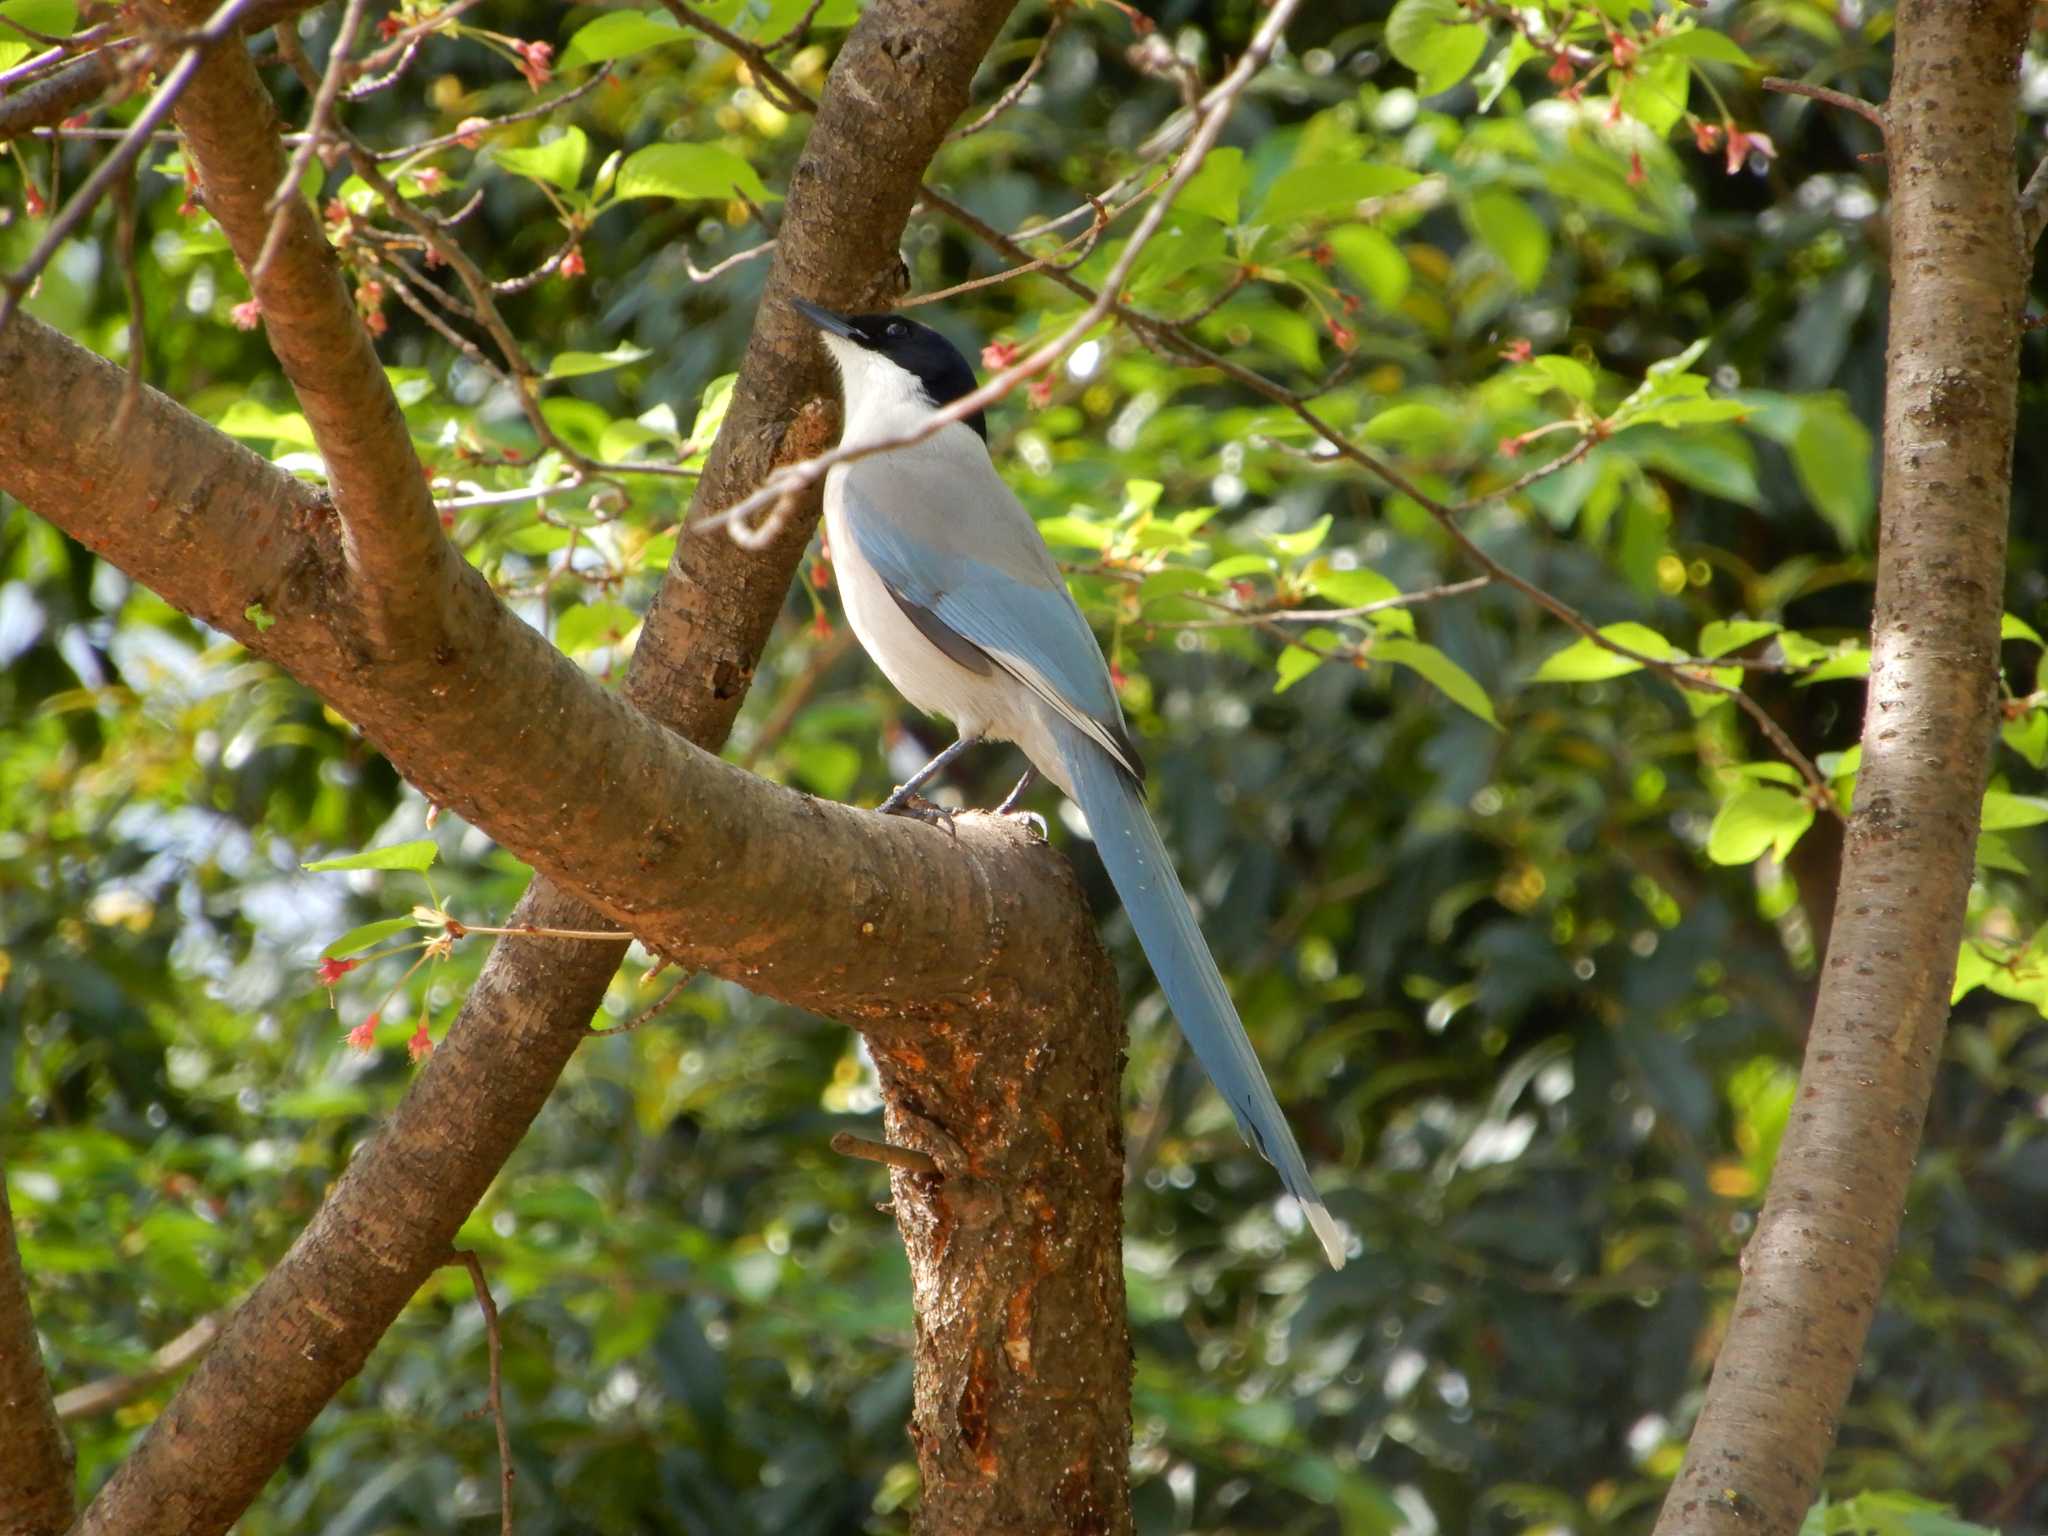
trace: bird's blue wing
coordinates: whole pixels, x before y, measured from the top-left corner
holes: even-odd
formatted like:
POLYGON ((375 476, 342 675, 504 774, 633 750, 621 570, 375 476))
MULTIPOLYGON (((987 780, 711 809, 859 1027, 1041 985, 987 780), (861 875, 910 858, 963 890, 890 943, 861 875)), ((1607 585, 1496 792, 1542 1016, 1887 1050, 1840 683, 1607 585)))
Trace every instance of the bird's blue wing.
POLYGON ((964 487, 925 473, 908 485, 900 472, 885 478, 858 474, 865 464, 856 464, 842 487, 849 527, 861 554, 929 636, 931 619, 977 648, 1101 742, 1135 775, 1142 772, 1097 641, 1070 596, 1030 517, 993 475, 977 491, 1002 505, 958 506, 964 487), (915 522, 902 506, 885 503, 878 491, 899 503, 915 501, 915 522), (972 541, 960 537, 964 528, 980 536, 972 541))

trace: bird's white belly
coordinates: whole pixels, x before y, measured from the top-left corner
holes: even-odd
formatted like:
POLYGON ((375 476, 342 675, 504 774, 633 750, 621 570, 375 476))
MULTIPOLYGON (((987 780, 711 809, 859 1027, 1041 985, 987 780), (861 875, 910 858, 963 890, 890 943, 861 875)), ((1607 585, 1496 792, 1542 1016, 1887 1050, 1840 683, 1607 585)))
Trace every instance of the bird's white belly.
POLYGON ((959 665, 921 632, 892 596, 880 576, 864 558, 849 527, 836 482, 837 467, 828 478, 825 499, 827 532, 834 575, 848 620, 857 639, 898 692, 917 709, 951 719, 963 736, 1008 735, 991 716, 992 696, 1007 680, 1000 672, 978 675, 959 665))

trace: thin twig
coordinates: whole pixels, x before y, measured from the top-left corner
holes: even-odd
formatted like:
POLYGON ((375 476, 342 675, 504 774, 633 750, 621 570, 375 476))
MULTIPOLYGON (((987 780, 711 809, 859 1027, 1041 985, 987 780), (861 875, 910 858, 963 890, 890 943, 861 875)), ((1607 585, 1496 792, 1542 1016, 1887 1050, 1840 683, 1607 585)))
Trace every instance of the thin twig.
POLYGON ((467 1269, 485 1323, 488 1361, 488 1400, 495 1424, 500 1462, 501 1514, 501 1536, 513 1536, 513 1484, 515 1473, 502 1394, 500 1318, 479 1257, 474 1251, 458 1250, 452 1256, 467 1269))
MULTIPOLYGON (((1244 627, 1267 622, 1322 622, 1367 616, 1379 612, 1411 607, 1481 590, 1493 584, 1492 576, 1478 576, 1423 589, 1398 593, 1391 597, 1352 607, 1331 609, 1227 610, 1232 616, 1214 620, 1190 620, 1149 623, 1144 627, 1163 629, 1210 629, 1244 627)), ((1199 594, 1188 594, 1212 606, 1227 609, 1227 605, 1212 599, 1201 599, 1199 594)))
POLYGON ((1888 122, 1881 108, 1861 98, 1826 87, 1781 77, 1765 77, 1761 83, 1764 89, 1777 93, 1806 97, 1858 115, 1875 126, 1882 134, 1888 130, 1888 122))
POLYGON ((145 304, 135 251, 137 225, 135 177, 130 176, 116 185, 118 260, 129 305, 128 336, 128 375, 110 429, 110 440, 121 441, 134 407, 139 403, 145 380, 146 328, 145 304))
POLYGON ((772 254, 776 245, 775 240, 770 239, 725 257, 707 269, 699 269, 685 256, 684 261, 686 272, 693 284, 704 284, 738 266, 772 254))
POLYGON ((841 1155, 875 1162, 917 1174, 935 1174, 939 1172, 938 1166, 932 1158, 919 1151, 861 1137, 843 1131, 833 1134, 829 1144, 832 1150, 841 1155))
POLYGON ((52 221, 48 229, 21 269, 0 279, 0 332, 4 329, 50 259, 137 158, 153 132, 161 125, 198 71, 207 49, 234 33, 239 17, 253 0, 224 0, 203 26, 186 41, 183 54, 133 124, 128 135, 98 166, 52 221))
MULTIPOLYGON (((273 215, 257 258, 248 275, 252 291, 262 283, 283 239, 289 215, 302 178, 320 148, 344 81, 352 74, 349 57, 365 6, 365 0, 348 0, 313 100, 302 141, 298 144, 268 205, 273 215)), ((292 26, 277 27, 275 34, 279 50, 296 69, 309 62, 292 26)))
POLYGON ((460 144, 468 148, 468 142, 484 133, 525 121, 546 117, 595 90, 611 76, 608 70, 599 70, 588 79, 568 90, 534 105, 490 119, 484 127, 461 129, 416 143, 375 152, 373 158, 381 163, 408 161, 414 157, 460 144))
POLYGON ((1036 272, 1050 269, 1071 270, 1087 260, 1095 249, 1113 217, 1113 211, 1097 200, 1094 205, 1097 217, 1089 229, 1060 245, 1058 254, 1064 254, 1079 243, 1081 250, 1064 264, 1051 256, 1041 257, 984 277, 968 280, 938 291, 899 298, 893 306, 898 309, 915 308, 1002 283, 1036 272))
POLYGON ((624 1023, 601 1030, 591 1030, 591 1038, 608 1038, 633 1032, 655 1019, 669 1008, 695 977, 695 972, 686 972, 678 978, 658 1001, 624 1023))
POLYGON ((776 707, 736 760, 739 766, 750 769, 786 734, 824 676, 852 647, 854 636, 849 628, 841 625, 815 647, 802 672, 778 692, 776 707))
POLYGON ((218 1339, 233 1308, 207 1314, 153 1353, 147 1365, 133 1374, 100 1378, 56 1395, 55 1408, 59 1419, 69 1421, 110 1413, 149 1394, 154 1388, 204 1355, 218 1339))
POLYGON ((664 7, 684 25, 700 32, 726 48, 746 64, 766 98, 780 110, 789 113, 816 111, 817 102, 776 66, 763 49, 739 36, 681 0, 660 0, 664 7))
POLYGON ((764 54, 773 55, 801 40, 808 31, 825 0, 809 0, 809 4, 793 26, 780 36, 761 45, 764 54))
POLYGON ((986 129, 1021 98, 1044 65, 1052 45, 1064 26, 1066 11, 1056 7, 1051 13, 1047 29, 1021 76, 974 122, 948 133, 942 142, 948 143, 967 138, 986 129))

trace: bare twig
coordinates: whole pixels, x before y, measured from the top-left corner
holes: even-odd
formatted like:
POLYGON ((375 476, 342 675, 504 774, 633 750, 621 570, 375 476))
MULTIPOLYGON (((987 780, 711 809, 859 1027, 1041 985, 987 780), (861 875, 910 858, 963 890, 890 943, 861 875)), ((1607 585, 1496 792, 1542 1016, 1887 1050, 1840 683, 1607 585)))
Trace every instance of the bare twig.
POLYGON ((0 329, 4 328, 51 258, 137 158, 153 132, 163 123, 196 73, 207 49, 235 33, 240 17, 253 0, 224 0, 203 26, 186 41, 182 55, 118 146, 102 161, 54 219, 23 267, 0 280, 0 329))
POLYGON ((861 1137, 843 1131, 833 1134, 829 1144, 833 1151, 841 1155, 875 1162, 912 1173, 935 1174, 940 1170, 932 1158, 919 1151, 861 1137))
POLYGON ((55 1408, 60 1418, 67 1421, 104 1415, 146 1396, 161 1383, 201 1358, 217 1339, 232 1308, 205 1315, 158 1350, 141 1370, 130 1374, 100 1378, 58 1394, 55 1408))
POLYGON ((1200 594, 1187 594, 1208 605, 1224 610, 1231 616, 1212 620, 1163 621, 1147 626, 1162 629, 1209 629, 1245 627, 1266 623, 1322 622, 1367 616, 1379 612, 1416 606, 1484 589, 1493 583, 1492 576, 1480 576, 1407 592, 1355 607, 1324 609, 1243 610, 1232 609, 1218 600, 1202 598, 1200 594))
POLYGON ((121 437, 139 399, 144 382, 146 342, 144 299, 138 266, 134 256, 137 224, 135 205, 135 180, 132 176, 119 182, 115 192, 118 216, 118 260, 129 305, 128 340, 128 379, 110 429, 111 435, 117 439, 121 437))
POLYGON ((623 1023, 603 1030, 591 1030, 590 1039, 608 1038, 633 1032, 658 1017, 669 1008, 695 978, 695 972, 685 972, 669 988, 658 1001, 623 1023))
POLYGON ((1802 96, 1853 113, 1874 125, 1882 135, 1889 125, 1881 107, 1861 98, 1826 87, 1781 77, 1765 77, 1761 83, 1764 89, 1775 93, 1802 96))
POLYGON ((762 51, 768 55, 773 55, 801 41, 808 32, 825 0, 810 0, 805 10, 791 28, 780 36, 761 45, 762 51))
POLYGON ((660 0, 664 7, 684 25, 700 32, 726 48, 746 64, 766 98, 780 110, 791 113, 816 111, 817 102, 778 67, 762 48, 739 36, 681 0, 660 0))
POLYGON ((849 628, 840 626, 814 648, 802 672, 778 691, 776 707, 736 759, 741 767, 751 769, 788 731, 826 674, 852 647, 854 636, 849 628))
MULTIPOLYGON (((269 205, 273 216, 258 256, 248 275, 253 290, 268 272, 287 227, 286 213, 298 192, 300 181, 320 148, 344 81, 353 73, 348 56, 363 16, 366 0, 348 0, 313 99, 304 135, 295 149, 269 205)), ((305 74, 311 67, 293 29, 287 26, 276 29, 279 50, 299 73, 305 74)))
POLYGON ((699 269, 685 256, 685 269, 693 284, 704 284, 740 265, 771 255, 777 242, 771 239, 727 256, 707 269, 699 269))
POLYGON ((485 1324, 488 1362, 488 1401, 495 1425, 500 1462, 501 1512, 500 1522, 501 1536, 513 1536, 513 1483, 515 1475, 502 1394, 500 1318, 479 1257, 474 1251, 458 1250, 452 1256, 467 1269, 485 1324))
POLYGON ((1035 259, 993 274, 963 282, 934 292, 907 296, 898 299, 894 307, 900 309, 916 308, 1052 268, 1071 270, 1087 260, 1098 244, 1113 216, 1112 210, 1098 200, 1092 200, 1098 217, 1088 230, 1062 244, 1058 251, 1063 254, 1079 244, 1080 252, 1062 264, 1050 256, 1035 259))
POLYGON ((406 162, 424 154, 460 144, 465 145, 479 134, 514 124, 547 117, 598 88, 611 76, 609 70, 600 70, 574 87, 546 100, 522 109, 491 118, 485 128, 461 129, 413 144, 374 152, 373 158, 381 163, 406 162))
POLYGON ((955 142, 985 130, 1022 97, 1044 65, 1051 47, 1064 25, 1067 12, 1056 7, 1051 13, 1047 29, 1021 76, 975 121, 948 134, 945 142, 955 142))

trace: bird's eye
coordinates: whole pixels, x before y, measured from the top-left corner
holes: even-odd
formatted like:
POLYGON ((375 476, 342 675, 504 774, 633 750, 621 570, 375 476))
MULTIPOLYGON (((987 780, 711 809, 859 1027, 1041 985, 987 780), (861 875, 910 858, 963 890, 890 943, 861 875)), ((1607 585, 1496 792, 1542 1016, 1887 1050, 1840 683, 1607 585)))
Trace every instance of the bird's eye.
POLYGON ((901 340, 909 334, 908 326, 900 321, 892 321, 885 327, 884 334, 885 338, 891 340, 901 340))

